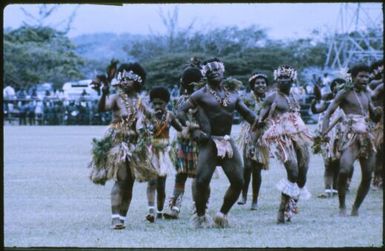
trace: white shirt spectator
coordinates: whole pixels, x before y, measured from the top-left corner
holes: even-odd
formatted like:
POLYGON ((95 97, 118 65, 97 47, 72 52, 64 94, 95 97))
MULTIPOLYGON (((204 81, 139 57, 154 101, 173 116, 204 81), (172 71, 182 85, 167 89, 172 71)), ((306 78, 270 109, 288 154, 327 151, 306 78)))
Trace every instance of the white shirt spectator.
POLYGON ((38 101, 35 108, 35 113, 38 114, 43 114, 44 109, 43 102, 39 101, 38 101))
POLYGON ((8 86, 3 89, 3 98, 8 99, 6 98, 10 99, 14 99, 16 97, 16 93, 13 87, 12 87, 8 85, 8 86))

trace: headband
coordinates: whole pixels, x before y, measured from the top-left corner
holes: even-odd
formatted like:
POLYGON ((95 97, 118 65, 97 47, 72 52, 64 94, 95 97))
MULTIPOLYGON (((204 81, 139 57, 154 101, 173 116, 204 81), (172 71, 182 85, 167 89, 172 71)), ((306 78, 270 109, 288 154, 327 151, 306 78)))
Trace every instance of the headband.
POLYGON ((142 83, 142 78, 138 75, 136 74, 131 70, 127 72, 128 71, 124 70, 123 71, 118 73, 117 78, 117 79, 119 82, 123 80, 125 79, 123 78, 127 78, 136 82, 141 83, 142 83))
POLYGON ((253 75, 248 79, 248 81, 249 83, 257 78, 265 78, 263 79, 267 80, 267 75, 261 73, 257 73, 253 75))
POLYGON ((297 71, 293 68, 289 66, 281 66, 277 68, 279 69, 274 70, 274 80, 276 80, 280 77, 284 76, 289 77, 290 80, 295 81, 297 78, 297 71))
POLYGON ((210 62, 202 66, 202 67, 201 71, 203 76, 205 76, 208 71, 212 71, 214 69, 219 69, 223 71, 223 72, 225 71, 224 64, 222 62, 214 61, 215 62, 210 62))

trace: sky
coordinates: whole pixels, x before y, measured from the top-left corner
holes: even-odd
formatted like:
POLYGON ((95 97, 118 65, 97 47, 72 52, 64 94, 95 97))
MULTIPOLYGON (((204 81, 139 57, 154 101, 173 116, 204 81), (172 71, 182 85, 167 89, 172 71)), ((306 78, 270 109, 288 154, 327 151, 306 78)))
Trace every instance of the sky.
MULTIPOLYGON (((341 29, 341 11, 347 14, 344 23, 344 29, 354 26, 352 15, 357 8, 357 3, 351 3, 341 8, 341 3, 296 3, 234 4, 193 4, 126 4, 122 6, 117 6, 94 4, 61 4, 46 22, 50 25, 60 27, 59 23, 69 17, 75 11, 76 15, 73 20, 72 28, 68 34, 69 37, 100 32, 111 32, 119 34, 125 33, 140 34, 148 34, 152 33, 163 34, 167 31, 162 21, 160 13, 165 15, 172 14, 174 10, 178 8, 178 28, 184 29, 193 23, 193 30, 207 31, 213 28, 228 26, 236 26, 243 28, 253 25, 266 29, 268 36, 273 39, 295 39, 301 37, 309 37, 313 30, 317 29, 324 33, 333 32, 341 29)), ((7 6, 4 10, 4 28, 19 28, 25 22, 31 23, 31 19, 26 16, 21 7, 36 17, 40 5, 32 4, 14 4, 7 6)), ((365 3, 360 5, 359 26, 366 27, 371 22, 383 25, 382 3, 365 3)))

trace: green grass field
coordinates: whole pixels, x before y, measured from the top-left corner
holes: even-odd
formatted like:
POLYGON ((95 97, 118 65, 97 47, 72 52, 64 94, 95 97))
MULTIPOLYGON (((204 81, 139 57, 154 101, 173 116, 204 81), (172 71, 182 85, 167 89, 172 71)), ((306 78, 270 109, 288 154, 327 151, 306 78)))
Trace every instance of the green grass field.
MULTIPOLYGON (((280 194, 274 185, 286 175, 283 167, 273 160, 269 171, 264 171, 258 210, 250 211, 250 200, 246 206, 234 205, 229 216, 231 227, 226 229, 192 229, 189 223, 192 204, 191 197, 191 180, 188 180, 180 219, 175 221, 160 220, 153 224, 146 222, 145 217, 147 211, 146 192, 146 183, 135 183, 132 202, 127 216, 126 229, 119 231, 111 230, 110 193, 113 182, 109 181, 105 186, 94 185, 88 178, 87 164, 90 158, 91 139, 102 135, 106 127, 96 126, 44 126, 38 127, 4 126, 4 247, 258 247, 359 247, 368 246, 379 247, 383 245, 383 191, 370 190, 360 209, 360 217, 338 217, 338 198, 320 199, 316 196, 323 191, 323 162, 320 156, 312 156, 308 176, 307 186, 313 197, 309 200, 299 202, 300 213, 294 217, 291 223, 283 225, 276 225, 276 217, 280 194)), ((222 203, 224 193, 230 183, 221 171, 218 179, 213 179, 211 185, 212 191, 208 213, 214 216, 222 203)), ((361 177, 360 167, 356 165, 350 192, 347 196, 347 205, 350 211, 361 177)), ((167 197, 171 195, 175 177, 167 177, 167 197)), ((236 134, 239 128, 235 126, 232 133, 236 134)), ((249 190, 249 201, 252 194, 249 190)))

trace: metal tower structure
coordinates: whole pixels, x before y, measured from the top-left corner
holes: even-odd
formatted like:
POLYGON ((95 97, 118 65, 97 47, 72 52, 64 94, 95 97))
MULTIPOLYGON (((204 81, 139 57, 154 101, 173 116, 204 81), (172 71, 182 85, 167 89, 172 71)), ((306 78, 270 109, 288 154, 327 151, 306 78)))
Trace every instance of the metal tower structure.
POLYGON ((352 64, 359 62, 369 64, 376 60, 383 58, 383 16, 380 3, 375 4, 349 3, 341 3, 335 31, 330 38, 328 53, 324 66, 324 70, 328 69, 335 70, 349 67, 352 64))

